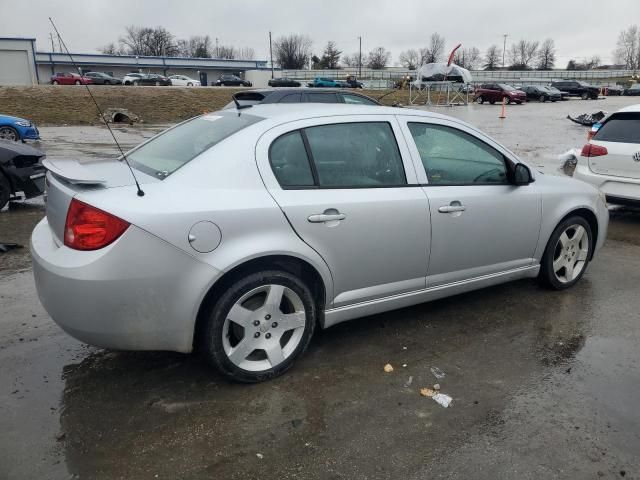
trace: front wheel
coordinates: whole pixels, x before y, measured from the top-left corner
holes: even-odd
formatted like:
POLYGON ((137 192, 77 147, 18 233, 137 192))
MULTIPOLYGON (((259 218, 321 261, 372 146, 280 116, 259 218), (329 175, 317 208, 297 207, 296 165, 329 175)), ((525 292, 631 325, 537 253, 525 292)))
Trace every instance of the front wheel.
POLYGON ((294 275, 284 271, 273 270, 254 273, 238 280, 232 284, 207 313, 206 325, 199 340, 208 361, 223 374, 233 380, 248 383, 264 381, 280 375, 289 369, 295 361, 306 349, 314 332, 317 316, 317 308, 310 290, 307 285, 294 275))
POLYGON ((484 99, 483 96, 479 96, 476 98, 476 102, 479 104, 483 104, 484 103, 484 99))
POLYGON ((133 86, 138 86, 139 84, 140 83, 136 80, 137 81, 133 81, 133 86))
POLYGON ((543 284, 553 289, 560 290, 568 288, 578 282, 584 273, 591 257, 593 246, 592 232, 589 224, 582 216, 573 216, 560 223, 556 228, 550 238, 542 258, 539 278, 543 284))
POLYGON ((59 85, 59 82, 56 80, 55 80, 51 83, 54 85, 59 85))
POLYGON ((74 85, 81 85, 81 82, 78 80, 77 79, 74 83, 76 84, 74 85))
POLYGON ((581 95, 582 100, 588 100, 589 98, 589 94, 587 92, 583 92, 581 95))
POLYGON ((509 105, 513 102, 512 101, 510 97, 505 97, 506 99, 506 104, 509 105))
POLYGON ((543 103, 546 102, 547 98, 544 94, 540 96, 539 101, 543 103))
POLYGON ((2 126, 4 127, 0 127, 0 140, 14 141, 18 141, 19 139, 19 135, 17 130, 12 127, 8 126, 2 126))

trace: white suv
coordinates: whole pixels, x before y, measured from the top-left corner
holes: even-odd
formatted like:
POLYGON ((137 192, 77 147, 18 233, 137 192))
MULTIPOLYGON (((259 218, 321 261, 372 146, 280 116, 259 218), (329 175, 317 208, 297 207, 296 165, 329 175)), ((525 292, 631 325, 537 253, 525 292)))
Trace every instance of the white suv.
POLYGON ((608 203, 619 204, 640 204, 640 104, 623 108, 606 119, 590 141, 583 148, 573 177, 591 184, 600 189, 606 196, 608 203))

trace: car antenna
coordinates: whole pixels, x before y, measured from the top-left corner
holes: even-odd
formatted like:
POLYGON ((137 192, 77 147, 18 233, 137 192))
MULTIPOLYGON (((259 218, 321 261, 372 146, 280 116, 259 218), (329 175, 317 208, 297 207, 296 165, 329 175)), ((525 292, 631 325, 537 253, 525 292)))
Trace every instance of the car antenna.
POLYGON ((67 54, 70 58, 73 65, 79 73, 81 77, 81 83, 84 84, 94 104, 100 115, 100 117, 104 123, 112 137, 125 162, 131 173, 137 188, 137 194, 140 198, 145 195, 144 191, 142 190, 128 159, 122 148, 116 138, 109 124, 106 120, 102 111, 92 93, 88 85, 82 80, 83 75, 81 70, 76 63, 68 49, 57 28, 51 17, 48 18, 53 27, 59 39, 67 54))
POLYGON ((241 105, 235 95, 237 94, 233 94, 232 97, 237 109, 239 110, 243 109, 250 108, 253 106, 250 104, 241 105))

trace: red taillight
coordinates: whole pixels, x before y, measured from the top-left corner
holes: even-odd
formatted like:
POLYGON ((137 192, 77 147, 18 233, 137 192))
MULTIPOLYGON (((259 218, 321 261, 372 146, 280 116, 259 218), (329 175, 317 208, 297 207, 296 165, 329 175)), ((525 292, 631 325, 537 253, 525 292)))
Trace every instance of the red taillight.
POLYGON ((70 204, 66 219, 64 237, 64 243, 67 247, 79 250, 94 250, 102 248, 110 244, 123 234, 122 233, 129 227, 129 223, 117 217, 75 199, 73 199, 70 204))
POLYGON ((583 148, 581 152, 581 156, 586 157, 595 157, 609 154, 606 148, 601 146, 588 143, 583 148))

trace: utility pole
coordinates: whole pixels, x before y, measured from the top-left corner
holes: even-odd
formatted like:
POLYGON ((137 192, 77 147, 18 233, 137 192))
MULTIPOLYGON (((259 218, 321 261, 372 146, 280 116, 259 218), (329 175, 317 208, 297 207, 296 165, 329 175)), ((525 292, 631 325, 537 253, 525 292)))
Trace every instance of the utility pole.
POLYGON ((503 44, 502 62, 502 66, 503 70, 505 66, 505 58, 506 44, 506 40, 508 36, 508 34, 503 34, 504 39, 503 44))
POLYGON ((360 80, 361 75, 362 61, 362 37, 360 36, 358 37, 359 41, 359 52, 358 71, 358 77, 360 80))
POLYGON ((215 40, 216 44, 216 58, 219 58, 219 40, 217 36, 215 40))
POLYGON ((274 67, 273 62, 272 43, 272 34, 270 30, 269 32, 269 43, 270 53, 271 73, 271 77, 273 80, 274 76, 274 67))
POLYGON ((50 36, 52 52, 56 53, 55 52, 55 48, 53 35, 50 31, 49 37, 50 36))

